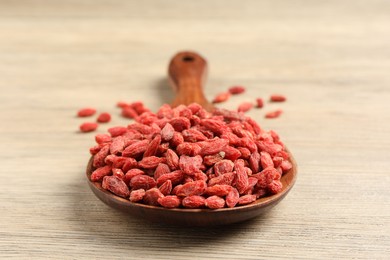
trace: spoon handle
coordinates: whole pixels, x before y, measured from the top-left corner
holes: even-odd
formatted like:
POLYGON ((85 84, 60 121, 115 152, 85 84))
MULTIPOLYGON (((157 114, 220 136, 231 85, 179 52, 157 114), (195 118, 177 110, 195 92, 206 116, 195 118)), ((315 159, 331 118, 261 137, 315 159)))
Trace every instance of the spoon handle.
POLYGON ((175 100, 172 102, 172 106, 177 106, 181 104, 188 105, 194 102, 198 103, 207 110, 211 111, 213 107, 207 100, 204 95, 203 90, 207 75, 207 61, 200 55, 194 52, 185 51, 178 53, 171 59, 168 70, 168 75, 172 86, 176 92, 175 100))

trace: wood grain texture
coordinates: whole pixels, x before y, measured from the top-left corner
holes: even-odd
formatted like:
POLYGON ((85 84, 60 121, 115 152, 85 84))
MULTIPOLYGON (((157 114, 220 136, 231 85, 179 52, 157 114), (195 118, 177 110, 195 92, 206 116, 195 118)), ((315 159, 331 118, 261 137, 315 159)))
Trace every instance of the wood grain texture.
MULTIPOLYGON (((390 101, 390 1, 308 1, 304 0, 282 1, 72 1, 0 1, 0 153, 1 157, 0 184, 0 258, 35 259, 313 259, 387 259, 390 254, 390 101), (87 187, 84 172, 89 157, 88 149, 93 143, 93 134, 78 134, 77 127, 84 120, 74 117, 78 108, 92 106, 115 115, 109 126, 127 124, 113 105, 120 100, 143 100, 154 111, 163 103, 172 101, 172 92, 166 80, 166 68, 172 55, 182 49, 196 50, 208 59, 210 72, 204 93, 209 99, 233 84, 243 84, 249 90, 221 106, 234 109, 239 103, 259 96, 266 98, 272 93, 283 93, 289 98, 285 104, 266 104, 263 110, 253 110, 248 113, 267 129, 275 129, 286 143, 298 162, 299 172, 297 183, 287 197, 269 213, 246 223, 220 228, 182 228, 142 222, 109 208, 98 200, 87 187), (264 112, 281 107, 285 112, 278 120, 264 120, 264 112)), ((105 132, 109 125, 101 125, 98 132, 105 132)))

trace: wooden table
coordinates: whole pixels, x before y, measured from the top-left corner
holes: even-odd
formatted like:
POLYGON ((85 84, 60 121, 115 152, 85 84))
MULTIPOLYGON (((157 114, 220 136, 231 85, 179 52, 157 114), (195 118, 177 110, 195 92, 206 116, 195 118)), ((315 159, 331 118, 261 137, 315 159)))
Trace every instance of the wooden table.
POLYGON ((390 3, 385 1, 105 1, 0 1, 0 145, 1 149, 0 194, 0 258, 37 259, 369 259, 389 259, 390 252, 390 3), (116 102, 142 100, 153 110, 171 100, 172 94, 166 80, 167 63, 173 54, 182 49, 196 50, 209 59, 210 71, 206 94, 209 99, 234 84, 243 84, 248 91, 221 106, 233 109, 241 102, 260 97, 267 99, 271 93, 282 93, 288 97, 288 102, 277 104, 266 103, 263 109, 248 112, 265 128, 276 130, 294 154, 299 165, 298 180, 291 193, 274 209, 262 216, 245 223, 216 228, 183 228, 143 222, 111 209, 97 199, 88 188, 84 173, 94 135, 78 133, 78 126, 85 120, 74 117, 79 108, 89 106, 112 113, 113 121, 108 125, 101 125, 98 132, 103 134, 109 126, 124 125, 130 122, 120 117, 116 102), (265 112, 278 108, 285 110, 280 119, 264 120, 265 112))

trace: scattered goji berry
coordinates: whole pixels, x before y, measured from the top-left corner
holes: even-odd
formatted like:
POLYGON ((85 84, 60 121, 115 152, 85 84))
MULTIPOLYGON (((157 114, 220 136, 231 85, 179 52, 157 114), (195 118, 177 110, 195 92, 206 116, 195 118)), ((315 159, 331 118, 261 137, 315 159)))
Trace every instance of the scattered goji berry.
POLYGON ((80 109, 77 114, 79 118, 80 117, 88 117, 94 115, 96 113, 96 109, 92 108, 82 108, 84 109, 80 109))
POLYGON ((274 94, 270 96, 270 101, 273 102, 282 102, 286 101, 286 97, 282 95, 278 94, 274 94))
POLYGON ((252 109, 253 108, 253 104, 250 102, 242 102, 239 106, 237 110, 239 112, 244 112, 244 113, 252 109))
POLYGON ((265 114, 265 118, 269 118, 270 119, 279 117, 282 113, 283 111, 279 109, 278 110, 272 111, 265 114))
POLYGON ((243 93, 245 92, 245 88, 242 86, 233 86, 229 88, 229 92, 234 95, 243 93))
POLYGON ((81 132, 90 132, 94 131, 98 128, 98 124, 93 122, 86 122, 82 124, 81 123, 80 128, 79 126, 81 132))
POLYGON ((261 98, 257 98, 256 101, 256 107, 258 108, 262 108, 264 105, 263 99, 261 98))
POLYGON ((97 119, 97 122, 102 123, 106 123, 110 121, 111 119, 111 115, 109 113, 105 112, 104 112, 100 114, 97 119))
POLYGON ((230 97, 231 93, 229 92, 224 92, 217 94, 214 98, 212 102, 215 103, 221 103, 227 101, 230 97))

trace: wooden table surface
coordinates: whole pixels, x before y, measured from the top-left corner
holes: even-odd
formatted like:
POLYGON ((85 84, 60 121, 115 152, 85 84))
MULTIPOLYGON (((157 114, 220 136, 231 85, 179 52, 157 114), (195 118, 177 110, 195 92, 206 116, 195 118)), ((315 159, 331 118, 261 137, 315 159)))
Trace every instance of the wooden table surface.
POLYGON ((1 158, 0 183, 0 258, 35 259, 336 259, 389 259, 390 251, 390 1, 207 1, 48 1, 25 1, 0 1, 0 154, 1 158), (97 199, 88 188, 84 172, 89 155, 88 148, 93 145, 94 134, 80 134, 77 127, 85 120, 74 117, 79 108, 89 106, 112 113, 113 121, 108 125, 101 125, 98 132, 103 134, 109 126, 128 124, 128 120, 121 118, 115 105, 118 100, 132 101, 141 100, 153 110, 171 100, 172 92, 166 80, 167 63, 173 54, 182 49, 196 50, 208 59, 210 66, 209 78, 205 92, 209 99, 235 83, 247 86, 247 92, 230 100, 221 106, 233 109, 241 102, 280 92, 288 97, 288 102, 277 104, 266 103, 265 108, 248 112, 266 129, 276 130, 296 157, 299 167, 298 180, 290 194, 276 207, 262 216, 247 222, 224 227, 204 228, 183 228, 149 223, 129 217, 108 207, 97 199), (280 119, 264 120, 265 112, 278 108, 285 110, 280 119))

